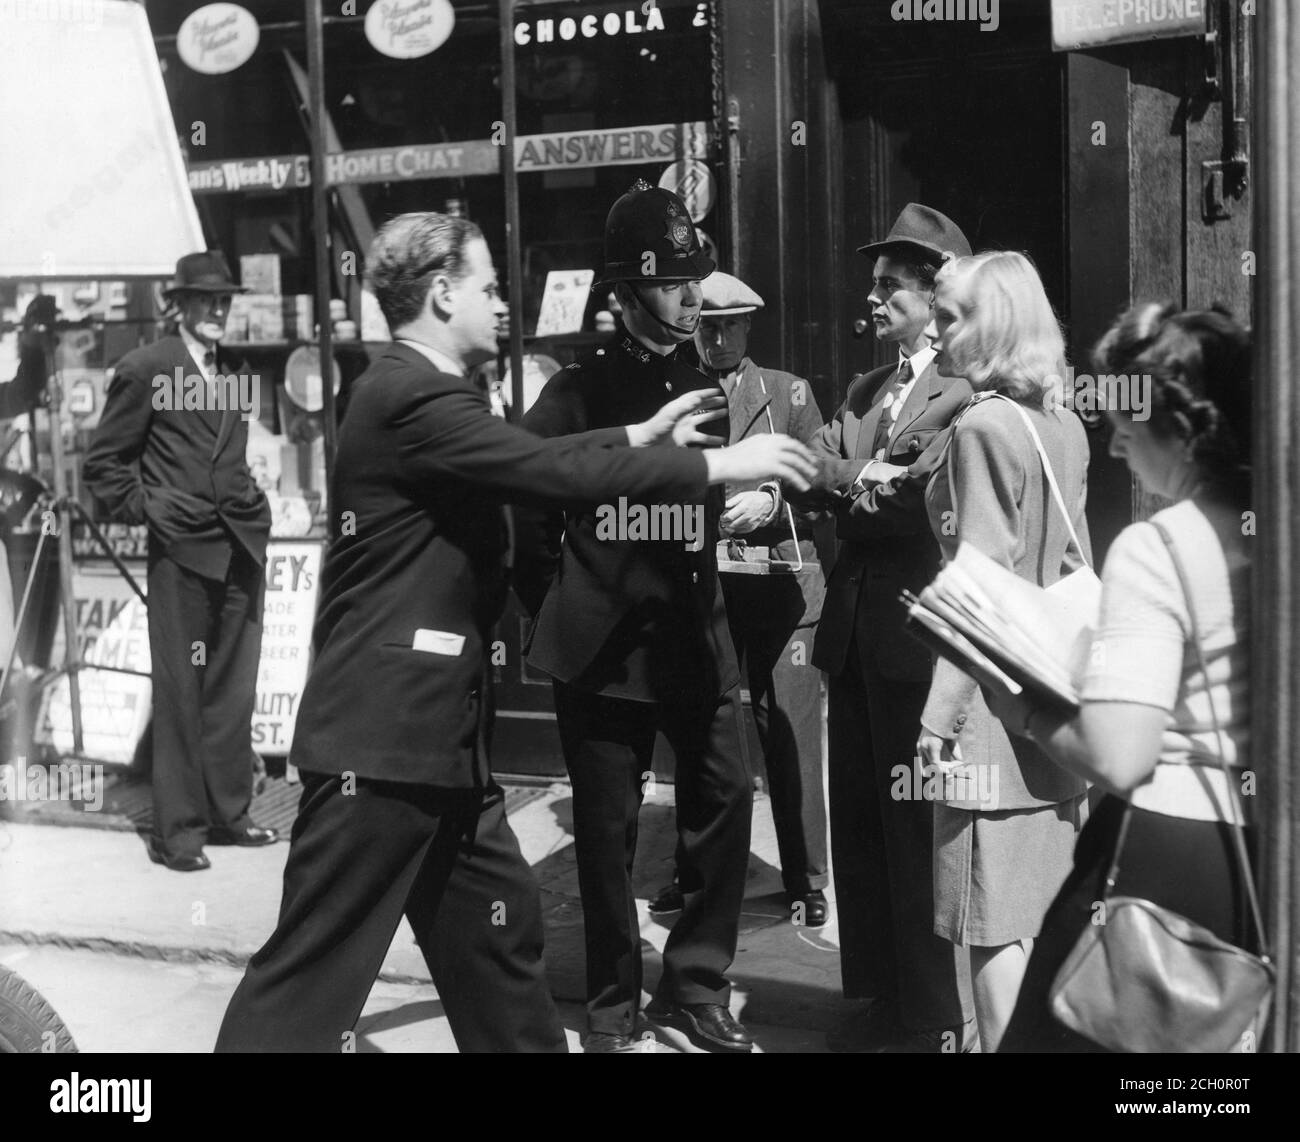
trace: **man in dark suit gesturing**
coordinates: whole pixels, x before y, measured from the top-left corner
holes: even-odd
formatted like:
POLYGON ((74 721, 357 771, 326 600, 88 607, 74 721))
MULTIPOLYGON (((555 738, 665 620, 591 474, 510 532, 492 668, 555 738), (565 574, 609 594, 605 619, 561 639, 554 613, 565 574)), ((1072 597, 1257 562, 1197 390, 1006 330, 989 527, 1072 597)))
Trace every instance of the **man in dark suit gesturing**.
POLYGON ((256 396, 257 377, 250 378, 220 347, 232 293, 238 291, 219 252, 182 256, 169 295, 181 311, 178 334, 126 354, 115 368, 102 416, 83 465, 83 480, 115 521, 149 525, 148 612, 153 692, 153 763, 154 833, 148 845, 151 859, 179 872, 209 868, 203 842, 251 846, 275 842, 276 832, 256 826, 248 815, 253 789, 251 730, 262 629, 262 583, 271 512, 246 463, 248 427, 239 398, 256 396))
MULTIPOLYGON (((225 1014, 217 1050, 347 1051, 355 1024, 403 913, 410 921, 462 1051, 565 1051, 565 1040, 544 977, 542 916, 536 883, 505 817, 503 796, 489 766, 491 628, 501 615, 509 580, 509 520, 502 503, 592 501, 611 495, 680 497, 703 493, 705 484, 778 469, 800 482, 813 471, 807 452, 786 437, 765 448, 708 453, 680 448, 627 448, 667 434, 673 416, 551 443, 493 417, 486 397, 464 374, 495 354, 504 313, 487 245, 477 227, 463 219, 424 213, 402 215, 381 228, 370 253, 367 273, 396 340, 355 384, 342 425, 330 498, 332 540, 324 565, 313 669, 302 700, 292 754, 304 780, 277 928, 252 961, 225 1014)), ((671 406, 680 413, 700 404, 690 397, 671 406)))
POLYGON ((947 256, 967 256, 971 249, 959 228, 938 210, 910 203, 885 239, 859 249, 875 261, 870 299, 875 337, 898 350, 896 361, 854 379, 837 414, 810 443, 836 493, 837 558, 828 580, 812 661, 828 673, 828 805, 845 998, 875 998, 868 1012, 829 1037, 833 1049, 864 1050, 889 1046, 918 1051, 956 1049, 973 1030, 969 990, 952 945, 933 933, 932 846, 934 809, 930 802, 894 800, 894 767, 911 764, 932 670, 930 652, 904 630, 905 609, 898 599, 904 587, 918 593, 940 569, 940 551, 930 531, 923 495, 949 423, 972 393, 968 382, 940 374, 926 335, 935 272, 947 256))

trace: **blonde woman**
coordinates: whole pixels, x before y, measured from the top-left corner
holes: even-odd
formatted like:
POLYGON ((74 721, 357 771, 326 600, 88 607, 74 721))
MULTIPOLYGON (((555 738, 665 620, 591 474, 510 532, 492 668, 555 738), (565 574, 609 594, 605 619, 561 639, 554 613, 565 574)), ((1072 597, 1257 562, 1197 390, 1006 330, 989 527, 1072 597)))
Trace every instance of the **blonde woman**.
MULTIPOLYGON (((1082 423, 1062 403, 1064 348, 1060 328, 1033 264, 1021 253, 995 252, 949 262, 937 276, 931 332, 942 371, 967 378, 977 395, 955 422, 946 457, 931 478, 926 497, 930 522, 947 562, 964 541, 1031 582, 1047 587, 1091 559, 1084 509, 1089 451, 1082 423), (1034 436, 1038 437, 1061 496, 1055 494, 1034 436)), ((1048 907, 1069 870, 1075 841, 1086 814, 1086 784, 1060 768, 1032 741, 1010 737, 988 709, 976 682, 945 660, 938 661, 924 713, 918 750, 923 766, 966 780, 944 782, 935 809, 935 933, 969 950, 975 1008, 982 1050, 995 1051, 1013 1010, 1030 951, 1048 907)))

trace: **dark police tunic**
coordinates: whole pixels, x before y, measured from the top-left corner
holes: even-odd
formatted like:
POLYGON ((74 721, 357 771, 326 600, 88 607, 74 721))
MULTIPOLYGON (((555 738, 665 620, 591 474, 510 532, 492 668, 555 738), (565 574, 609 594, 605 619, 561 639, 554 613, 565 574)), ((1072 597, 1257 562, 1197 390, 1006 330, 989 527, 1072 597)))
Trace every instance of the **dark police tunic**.
MULTIPOLYGON (((702 501, 675 503, 629 500, 575 506, 562 517, 556 512, 541 522, 545 535, 531 547, 532 560, 516 568, 521 598, 538 615, 528 647, 529 664, 580 690, 639 701, 669 702, 686 693, 722 694, 739 681, 718 578, 715 547, 722 496, 720 489, 712 489, 702 501), (659 539, 612 539, 609 532, 640 523, 659 531, 659 539), (696 540, 697 550, 688 550, 687 538, 696 540)), ((555 375, 522 422, 530 431, 550 437, 641 422, 683 392, 713 386, 695 367, 694 349, 686 345, 667 358, 651 352, 621 330, 612 343, 555 375)))

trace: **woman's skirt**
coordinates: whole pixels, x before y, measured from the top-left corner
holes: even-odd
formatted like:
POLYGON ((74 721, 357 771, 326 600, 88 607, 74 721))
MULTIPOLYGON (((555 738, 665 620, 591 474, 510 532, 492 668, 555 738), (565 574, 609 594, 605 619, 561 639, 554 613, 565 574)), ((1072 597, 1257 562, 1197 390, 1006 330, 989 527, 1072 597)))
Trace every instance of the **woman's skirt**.
MULTIPOLYGON (((1219 937, 1252 951, 1257 949, 1230 826, 1220 822, 1192 820, 1136 809, 1132 817, 1114 893, 1150 900, 1208 928, 1219 937)), ((1016 1006, 999 1050, 1005 1052, 1101 1052, 1103 1048, 1065 1028, 1050 1014, 1049 999, 1056 974, 1096 912, 1114 850, 1124 804, 1118 797, 1106 796, 1093 812, 1078 841, 1073 868, 1049 910, 1031 954, 1016 1006)), ((1253 833, 1247 830, 1248 849, 1253 849, 1253 833)))
POLYGON ((985 812, 953 808, 941 802, 935 804, 934 839, 935 933, 958 945, 999 946, 1037 937, 1046 913, 1071 868, 1076 842, 1087 814, 1087 795, 1082 795, 1057 804, 1028 809, 985 812))

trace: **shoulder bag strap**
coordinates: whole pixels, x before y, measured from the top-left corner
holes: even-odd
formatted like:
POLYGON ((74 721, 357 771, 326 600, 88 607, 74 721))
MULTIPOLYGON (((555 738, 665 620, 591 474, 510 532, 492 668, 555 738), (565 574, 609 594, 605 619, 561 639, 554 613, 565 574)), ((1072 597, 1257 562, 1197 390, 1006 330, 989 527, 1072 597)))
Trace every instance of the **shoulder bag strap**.
POLYGON ((1064 500, 1042 441, 1032 421, 1023 407, 1016 401, 1001 394, 994 394, 997 398, 1005 401, 1014 407, 1028 430, 1040 458, 1053 497, 1062 514, 1071 540, 1085 565, 1091 567, 1072 522, 1071 514, 1064 500))
POLYGON ((948 426, 946 439, 943 450, 937 464, 945 468, 952 510, 955 511, 957 507, 957 499, 952 464, 950 463, 951 453, 959 424, 966 414, 983 400, 990 399, 996 394, 989 392, 979 392, 974 394, 958 412, 948 426))
MULTIPOLYGON (((1236 803, 1241 821, 1245 820, 1244 806, 1240 802, 1233 776, 1226 760, 1226 739, 1214 701, 1189 582, 1172 535, 1163 525, 1154 521, 1150 521, 1159 533, 1169 552, 1185 598, 1191 627, 1191 639, 1206 688, 1206 694, 1219 747, 1219 757, 1230 799, 1236 803)), ((1247 894, 1261 957, 1268 960, 1267 944, 1261 911, 1245 843, 1245 825, 1234 821, 1232 825, 1234 844, 1247 894)))
POLYGON ((1084 565, 1091 568, 1074 526, 1044 447, 1032 422, 1019 403, 1000 393, 977 393, 952 422, 949 437, 939 463, 946 465, 950 499, 955 510, 957 503, 955 484, 950 454, 960 420, 975 404, 984 399, 1000 399, 1012 405, 1019 414, 1029 432, 1041 461, 1052 495, 1062 514, 1071 541, 1079 553, 1084 565))

